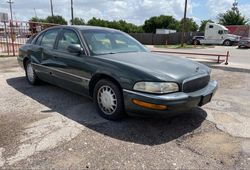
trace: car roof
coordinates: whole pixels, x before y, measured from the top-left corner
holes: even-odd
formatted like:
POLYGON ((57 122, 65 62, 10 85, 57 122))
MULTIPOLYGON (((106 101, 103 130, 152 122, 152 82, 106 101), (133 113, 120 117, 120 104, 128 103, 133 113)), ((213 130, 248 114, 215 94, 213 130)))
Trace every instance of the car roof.
POLYGON ((104 27, 95 26, 79 25, 70 25, 72 26, 66 25, 62 25, 58 26, 50 27, 51 28, 73 28, 81 31, 82 30, 101 30, 112 31, 116 31, 120 32, 120 31, 115 29, 104 27))

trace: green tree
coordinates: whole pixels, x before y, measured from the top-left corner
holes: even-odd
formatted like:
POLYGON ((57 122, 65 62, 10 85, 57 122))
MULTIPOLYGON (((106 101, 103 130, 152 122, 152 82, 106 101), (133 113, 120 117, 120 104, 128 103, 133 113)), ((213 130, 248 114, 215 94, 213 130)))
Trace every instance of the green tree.
POLYGON ((85 22, 82 18, 76 17, 74 18, 73 19, 73 24, 71 19, 70 21, 72 24, 73 25, 85 25, 85 22))
POLYGON ((90 25, 95 26, 106 27, 116 29, 129 33, 134 33, 143 32, 142 28, 141 26, 137 26, 131 23, 127 23, 127 22, 123 20, 115 21, 109 21, 95 18, 94 16, 93 18, 89 20, 87 24, 90 25))
POLYGON ((199 32, 204 32, 205 30, 206 24, 209 23, 215 23, 213 21, 209 19, 210 20, 203 20, 202 19, 201 24, 199 28, 199 32))
POLYGON ((174 18, 171 16, 159 15, 161 16, 156 16, 152 17, 147 20, 145 20, 144 25, 142 27, 145 32, 150 33, 155 33, 156 31, 156 29, 173 29, 177 30, 179 26, 179 22, 174 18))
POLYGON ((237 11, 231 10, 229 10, 224 13, 219 14, 219 23, 223 25, 243 25, 247 24, 249 20, 245 18, 246 17, 242 15, 237 9, 237 11))
POLYGON ((87 24, 90 25, 95 26, 108 27, 107 21, 101 20, 103 19, 98 19, 94 17, 93 18, 89 20, 87 24))
POLYGON ((30 20, 30 21, 35 22, 45 22, 45 19, 40 18, 36 17, 32 17, 30 20))
POLYGON ((48 16, 45 20, 47 23, 51 23, 63 25, 67 25, 67 21, 61 16, 57 15, 55 16, 48 16))
MULTIPOLYGON (((187 32, 196 32, 198 29, 199 28, 196 22, 191 18, 186 18, 186 25, 184 31, 187 32)), ((181 31, 182 31, 183 26, 184 22, 184 20, 183 18, 180 22, 179 28, 176 30, 181 31)))

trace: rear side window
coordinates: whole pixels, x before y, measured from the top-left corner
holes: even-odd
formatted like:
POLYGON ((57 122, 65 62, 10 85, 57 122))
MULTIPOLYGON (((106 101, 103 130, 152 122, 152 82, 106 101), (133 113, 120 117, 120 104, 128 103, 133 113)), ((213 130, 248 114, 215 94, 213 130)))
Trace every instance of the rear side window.
POLYGON ((54 44, 56 40, 57 34, 58 36, 59 29, 54 29, 52 30, 48 30, 43 37, 41 42, 41 46, 50 47, 48 48, 53 48, 54 44))
POLYGON ((40 35, 39 36, 36 41, 35 43, 36 45, 40 45, 41 43, 41 41, 43 37, 44 33, 43 33, 40 35))
POLYGON ((68 46, 72 44, 75 45, 81 46, 80 43, 79 37, 78 36, 74 31, 70 30, 64 30, 64 32, 63 32, 61 37, 60 35, 60 38, 58 42, 58 46, 57 48, 58 50, 67 51, 68 46))

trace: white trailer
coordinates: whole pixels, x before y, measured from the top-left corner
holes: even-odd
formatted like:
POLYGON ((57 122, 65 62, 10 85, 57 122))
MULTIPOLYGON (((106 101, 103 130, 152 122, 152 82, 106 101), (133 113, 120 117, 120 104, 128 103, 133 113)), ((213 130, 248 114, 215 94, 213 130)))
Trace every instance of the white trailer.
POLYGON ((235 35, 231 34, 228 33, 228 29, 222 25, 214 23, 207 23, 206 26, 205 31, 205 35, 204 39, 201 39, 199 40, 200 44, 208 44, 219 45, 223 45, 230 46, 234 44, 234 43, 238 43, 240 39, 240 36, 235 35))

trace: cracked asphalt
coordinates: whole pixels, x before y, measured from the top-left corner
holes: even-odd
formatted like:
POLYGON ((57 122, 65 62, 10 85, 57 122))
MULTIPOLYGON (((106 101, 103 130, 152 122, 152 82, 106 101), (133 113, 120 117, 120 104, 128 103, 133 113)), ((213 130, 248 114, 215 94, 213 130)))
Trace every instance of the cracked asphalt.
POLYGON ((242 69, 213 65, 212 78, 219 82, 219 88, 212 102, 201 108, 196 108, 177 117, 162 119, 155 119, 130 117, 117 123, 100 118, 91 100, 57 87, 47 84, 32 86, 27 83, 24 76, 24 72, 17 64, 16 58, 0 58, 0 169, 53 169, 130 169, 250 169, 250 82, 250 69, 242 69))

